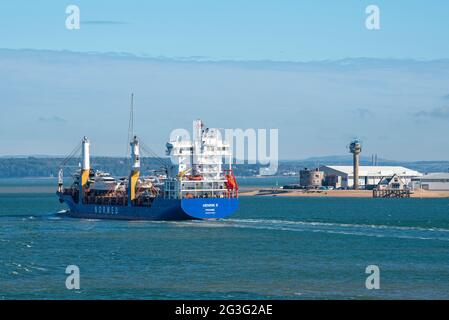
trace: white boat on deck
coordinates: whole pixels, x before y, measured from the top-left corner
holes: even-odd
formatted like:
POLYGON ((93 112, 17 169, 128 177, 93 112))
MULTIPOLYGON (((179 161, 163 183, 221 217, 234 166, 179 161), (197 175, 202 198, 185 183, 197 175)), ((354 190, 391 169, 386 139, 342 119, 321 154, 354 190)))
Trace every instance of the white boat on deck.
POLYGON ((115 191, 119 188, 120 183, 108 173, 100 171, 97 171, 90 185, 90 189, 96 191, 115 191))

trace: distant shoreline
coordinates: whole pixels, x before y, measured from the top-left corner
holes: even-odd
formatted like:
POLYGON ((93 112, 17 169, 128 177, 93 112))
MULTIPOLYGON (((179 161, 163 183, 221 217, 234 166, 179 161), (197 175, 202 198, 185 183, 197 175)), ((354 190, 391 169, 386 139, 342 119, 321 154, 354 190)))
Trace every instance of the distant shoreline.
MULTIPOLYGON (((244 185, 240 185, 239 196, 244 197, 252 196, 259 197, 293 197, 316 198, 372 198, 372 191, 368 190, 310 190, 308 191, 300 189, 278 189, 268 185, 244 185)), ((56 183, 46 183, 41 185, 32 183, 7 184, 3 185, 0 183, 0 194, 13 194, 28 193, 26 194, 41 193, 52 194, 56 192, 56 183)), ((414 191, 411 197, 414 198, 449 198, 449 191, 429 191, 420 189, 414 191)), ((44 181, 53 182, 58 179, 55 177, 29 177, 25 178, 0 178, 0 182, 20 181, 44 181)), ((246 177, 249 178, 256 178, 254 177, 246 177)))
MULTIPOLYGON (((315 198, 319 197, 352 198, 372 198, 372 191, 368 190, 312 190, 308 191, 304 190, 285 190, 281 189, 273 190, 253 187, 255 188, 246 188, 240 192, 240 196, 244 197, 246 196, 269 197, 277 196, 278 197, 306 197, 315 198)), ((413 192, 411 196, 413 198, 449 198, 449 191, 428 191, 419 189, 413 192)))

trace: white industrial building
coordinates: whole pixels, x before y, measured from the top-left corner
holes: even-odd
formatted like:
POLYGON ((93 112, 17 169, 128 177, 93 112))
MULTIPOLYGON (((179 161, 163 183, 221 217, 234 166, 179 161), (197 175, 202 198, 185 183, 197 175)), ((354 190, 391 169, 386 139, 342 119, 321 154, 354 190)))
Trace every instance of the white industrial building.
MULTIPOLYGON (((395 175, 399 176, 406 185, 411 185, 413 179, 422 177, 422 174, 416 171, 400 166, 359 166, 359 185, 362 189, 377 186, 382 179, 387 177, 391 177, 395 175)), ((338 188, 353 188, 354 184, 354 177, 353 166, 321 166, 319 171, 323 171, 325 176, 325 185, 332 186, 338 188)))
POLYGON ((416 189, 417 188, 421 188, 425 190, 435 190, 442 191, 449 190, 449 173, 430 173, 418 178, 413 179, 413 183, 416 189))

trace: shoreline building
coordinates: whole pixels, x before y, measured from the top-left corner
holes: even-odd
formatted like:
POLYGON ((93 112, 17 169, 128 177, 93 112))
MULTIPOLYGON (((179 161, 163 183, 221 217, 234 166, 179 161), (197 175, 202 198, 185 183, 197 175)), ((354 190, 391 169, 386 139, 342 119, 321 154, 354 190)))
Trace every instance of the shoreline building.
POLYGON ((425 190, 436 191, 444 191, 449 190, 449 173, 430 173, 413 179, 413 184, 416 188, 420 188, 425 190))
POLYGON ((324 172, 320 171, 318 168, 314 169, 310 169, 306 168, 300 171, 300 186, 307 189, 317 189, 321 187, 324 180, 324 172))
POLYGON ((379 183, 376 188, 378 190, 407 190, 408 188, 407 184, 405 183, 403 179, 396 174, 392 175, 394 176, 383 178, 379 183))
MULTIPOLYGON (((359 176, 358 180, 360 189, 372 189, 378 185, 383 179, 397 175, 407 185, 411 185, 412 181, 423 176, 422 174, 417 171, 400 166, 359 166, 359 176)), ((354 171, 353 166, 321 166, 320 171, 324 172, 325 178, 325 185, 337 188, 354 188, 354 171)))

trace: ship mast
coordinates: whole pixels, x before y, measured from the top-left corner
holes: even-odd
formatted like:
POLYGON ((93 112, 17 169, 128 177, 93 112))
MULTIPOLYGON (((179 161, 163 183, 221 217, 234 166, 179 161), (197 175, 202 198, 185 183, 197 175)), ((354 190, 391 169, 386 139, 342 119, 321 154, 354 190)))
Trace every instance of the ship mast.
POLYGON ((132 136, 132 139, 129 145, 131 148, 131 170, 129 178, 128 189, 128 206, 132 206, 133 202, 136 198, 136 185, 140 175, 140 145, 139 141, 137 137, 134 133, 134 103, 133 105, 134 98, 134 94, 131 94, 130 120, 129 125, 129 129, 128 136, 132 136))
POLYGON ((90 143, 89 139, 85 136, 82 141, 82 166, 81 168, 79 186, 80 190, 79 195, 80 193, 80 203, 84 202, 83 201, 85 188, 88 180, 89 179, 90 165, 90 143))
POLYGON ((191 154, 191 159, 192 175, 200 175, 201 173, 200 168, 201 168, 203 149, 203 129, 204 125, 200 119, 194 121, 193 144, 191 154))
POLYGON ((137 137, 138 136, 134 136, 130 144, 131 148, 131 172, 129 178, 128 195, 129 201, 127 205, 132 206, 133 202, 136 198, 136 185, 140 175, 140 152, 139 141, 137 137))

